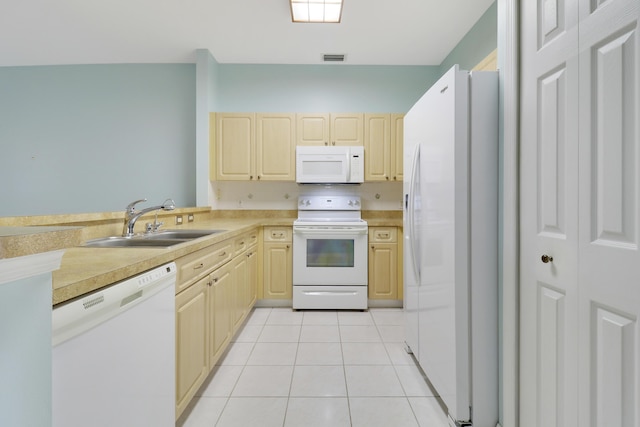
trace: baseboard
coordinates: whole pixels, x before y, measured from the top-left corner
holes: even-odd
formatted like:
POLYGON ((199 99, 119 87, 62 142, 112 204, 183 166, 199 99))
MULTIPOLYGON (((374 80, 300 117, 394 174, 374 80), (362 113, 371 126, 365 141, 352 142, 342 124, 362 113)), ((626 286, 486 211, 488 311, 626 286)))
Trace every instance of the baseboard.
POLYGON ((265 308, 287 308, 285 307, 292 308, 292 299, 260 299, 256 301, 255 307, 265 308))
MULTIPOLYGON (((292 299, 260 299, 256 301, 255 307, 269 307, 273 308, 292 307, 292 299)), ((368 299, 368 308, 403 308, 403 300, 376 300, 368 299)))
POLYGON ((378 300, 368 299, 368 307, 371 308, 403 308, 403 301, 401 300, 378 300))

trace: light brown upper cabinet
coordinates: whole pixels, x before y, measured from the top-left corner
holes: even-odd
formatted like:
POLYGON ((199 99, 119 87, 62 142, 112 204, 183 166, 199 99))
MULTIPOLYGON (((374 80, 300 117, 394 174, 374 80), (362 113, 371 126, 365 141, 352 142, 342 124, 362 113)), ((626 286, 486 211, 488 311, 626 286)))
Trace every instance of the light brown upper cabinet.
POLYGON ((365 165, 365 181, 402 181, 403 177, 403 114, 364 114, 365 165))
POLYGON ((390 114, 391 120, 391 145, 392 149, 391 154, 391 175, 394 181, 403 181, 403 122, 404 114, 393 113, 390 114))
POLYGON ((215 152, 216 180, 251 180, 255 178, 255 159, 253 155, 255 144, 255 113, 215 113, 215 152))
POLYGON ((300 113, 296 115, 297 145, 327 145, 360 146, 364 144, 363 114, 359 113, 347 114, 342 113, 338 114, 326 114, 300 113))
POLYGON ((258 180, 287 181, 295 181, 295 114, 256 114, 256 172, 258 180))
POLYGON ((295 181, 295 114, 229 113, 215 113, 215 160, 211 162, 215 169, 215 179, 220 180, 250 181, 255 180, 295 181))

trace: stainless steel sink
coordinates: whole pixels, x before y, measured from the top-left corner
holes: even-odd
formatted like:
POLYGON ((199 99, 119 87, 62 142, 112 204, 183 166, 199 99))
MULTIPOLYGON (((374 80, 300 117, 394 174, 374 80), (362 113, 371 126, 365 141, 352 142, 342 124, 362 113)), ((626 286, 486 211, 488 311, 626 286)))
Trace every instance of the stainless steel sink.
POLYGON ((163 230, 147 235, 146 234, 143 238, 155 240, 170 239, 193 239, 219 233, 226 231, 227 230, 215 229, 211 230, 199 229, 201 230, 194 229, 176 230, 166 229, 168 230, 163 230))
POLYGON ((106 248, 134 248, 138 247, 153 248, 164 248, 179 244, 210 235, 223 232, 227 230, 213 229, 215 230, 166 230, 155 233, 130 237, 114 236, 91 240, 86 242, 83 246, 93 248, 99 247, 106 248))

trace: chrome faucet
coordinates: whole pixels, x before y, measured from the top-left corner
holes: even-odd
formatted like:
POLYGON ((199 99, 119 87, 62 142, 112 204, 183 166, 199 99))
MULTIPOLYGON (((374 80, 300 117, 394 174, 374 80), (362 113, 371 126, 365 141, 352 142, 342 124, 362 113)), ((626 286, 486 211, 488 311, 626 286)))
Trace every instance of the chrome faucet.
POLYGON ((175 210, 175 202, 171 199, 166 199, 162 205, 146 208, 136 212, 135 205, 148 200, 145 198, 133 202, 128 205, 125 211, 125 218, 123 232, 123 237, 130 237, 134 235, 134 227, 137 220, 143 215, 154 210, 156 211, 161 209, 167 211, 175 210))

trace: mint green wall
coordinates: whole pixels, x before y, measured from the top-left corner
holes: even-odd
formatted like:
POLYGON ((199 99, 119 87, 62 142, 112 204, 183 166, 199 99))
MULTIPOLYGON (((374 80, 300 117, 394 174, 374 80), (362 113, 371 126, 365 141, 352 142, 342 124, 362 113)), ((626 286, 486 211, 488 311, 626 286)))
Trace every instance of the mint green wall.
POLYGON ((128 64, 124 65, 74 65, 31 67, 0 67, 0 216, 11 216, 124 210, 128 202, 145 197, 149 199, 148 205, 161 203, 166 197, 174 197, 178 206, 193 206, 195 201, 195 172, 193 167, 195 155, 195 64, 128 64))
POLYGON ((443 61, 440 66, 442 75, 455 64, 460 64, 461 69, 470 70, 488 55, 497 48, 497 2, 494 2, 472 28, 443 61))
POLYGON ((214 111, 218 88, 217 79, 218 64, 208 50, 204 49, 200 49, 196 51, 196 82, 197 86, 196 101, 196 132, 195 149, 196 153, 195 160, 195 187, 196 194, 195 205, 200 206, 209 206, 209 131, 210 111, 214 111))
POLYGON ((178 206, 205 205, 208 199, 208 135, 206 127, 208 111, 321 112, 406 112, 454 61, 466 68, 473 66, 496 47, 496 8, 495 3, 440 66, 359 66, 344 64, 302 65, 254 65, 218 64, 208 51, 197 50, 198 64, 136 64, 0 67, 0 216, 36 215, 81 212, 120 211, 133 199, 147 197, 150 203, 159 203, 167 197, 174 197, 178 206))
POLYGON ((406 112, 415 102, 440 76, 439 67, 421 66, 361 66, 344 64, 308 65, 246 65, 220 64, 217 70, 220 84, 216 105, 217 111, 236 112, 256 111, 267 112, 406 112))

